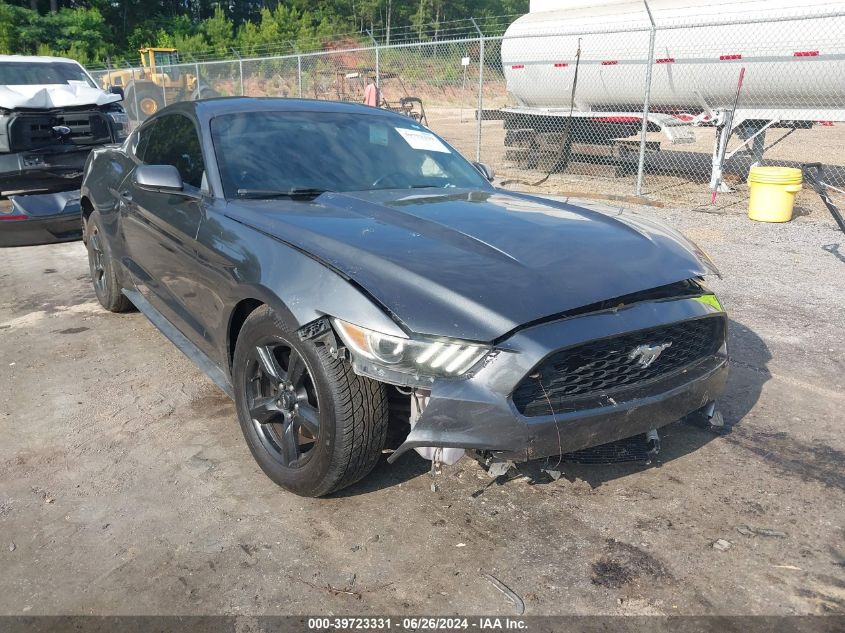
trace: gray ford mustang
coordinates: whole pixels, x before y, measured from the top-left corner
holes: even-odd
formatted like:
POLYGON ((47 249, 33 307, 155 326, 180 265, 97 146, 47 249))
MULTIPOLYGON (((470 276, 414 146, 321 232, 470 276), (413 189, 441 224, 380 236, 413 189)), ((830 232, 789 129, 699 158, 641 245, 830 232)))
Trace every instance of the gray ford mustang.
POLYGON ((81 203, 92 278, 98 299, 106 309, 120 313, 134 305, 234 399, 243 433, 257 462, 272 480, 299 495, 322 496, 359 480, 373 468, 386 446, 389 426, 404 438, 388 462, 413 448, 430 459, 451 463, 467 450, 488 464, 548 457, 644 433, 697 411, 712 412, 727 375, 726 313, 701 280, 715 269, 701 250, 673 230, 637 216, 609 214, 492 187, 489 167, 468 162, 449 144, 408 117, 365 106, 308 100, 229 98, 171 105, 146 121, 122 145, 94 151, 86 164, 81 203))

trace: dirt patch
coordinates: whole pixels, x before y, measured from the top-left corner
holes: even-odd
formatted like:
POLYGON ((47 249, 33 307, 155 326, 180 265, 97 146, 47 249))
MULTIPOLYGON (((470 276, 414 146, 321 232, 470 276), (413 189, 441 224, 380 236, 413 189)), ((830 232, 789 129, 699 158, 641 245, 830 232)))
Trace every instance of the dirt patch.
POLYGON ((197 414, 210 418, 225 417, 235 417, 234 405, 233 401, 215 385, 208 384, 203 386, 197 394, 191 398, 189 405, 192 411, 197 414))
POLYGON ((71 327, 73 328, 68 328, 61 330, 55 330, 51 332, 53 333, 66 335, 64 334, 75 334, 87 331, 91 328, 85 327, 71 327))
POLYGON ((845 490, 845 453, 818 441, 806 443, 797 440, 784 431, 749 431, 740 428, 736 433, 726 436, 726 440, 761 457, 779 469, 799 476, 806 481, 814 480, 828 486, 845 490))
POLYGON ((638 547, 611 538, 606 541, 605 554, 592 564, 592 573, 591 582, 596 585, 617 589, 645 577, 650 579, 662 581, 671 579, 671 575, 664 564, 651 554, 638 547))

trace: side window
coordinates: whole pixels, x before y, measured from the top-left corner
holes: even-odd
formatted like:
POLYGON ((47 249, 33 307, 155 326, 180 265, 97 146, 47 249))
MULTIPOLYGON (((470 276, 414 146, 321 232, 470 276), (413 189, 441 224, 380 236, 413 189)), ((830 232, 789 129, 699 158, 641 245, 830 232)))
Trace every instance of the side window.
POLYGON ((195 127, 191 120, 184 116, 177 114, 170 114, 158 118, 149 135, 143 156, 143 163, 154 165, 172 165, 177 168, 184 182, 197 188, 201 188, 204 169, 198 134, 195 127))
POLYGON ((135 156, 142 162, 144 162, 144 156, 146 148, 148 144, 151 133, 155 125, 155 120, 151 124, 141 127, 139 130, 135 140, 134 151, 135 156))

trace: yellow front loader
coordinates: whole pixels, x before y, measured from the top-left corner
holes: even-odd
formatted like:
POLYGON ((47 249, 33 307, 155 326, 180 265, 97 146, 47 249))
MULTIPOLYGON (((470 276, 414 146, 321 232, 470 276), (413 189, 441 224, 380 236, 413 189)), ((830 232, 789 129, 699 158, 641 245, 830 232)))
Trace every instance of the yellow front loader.
POLYGON ((219 96, 216 92, 200 81, 193 64, 180 64, 177 51, 173 48, 140 48, 141 69, 111 69, 103 78, 104 88, 108 89, 112 86, 123 88, 124 94, 123 104, 131 118, 138 121, 144 120, 168 104, 179 101, 194 100, 219 96))

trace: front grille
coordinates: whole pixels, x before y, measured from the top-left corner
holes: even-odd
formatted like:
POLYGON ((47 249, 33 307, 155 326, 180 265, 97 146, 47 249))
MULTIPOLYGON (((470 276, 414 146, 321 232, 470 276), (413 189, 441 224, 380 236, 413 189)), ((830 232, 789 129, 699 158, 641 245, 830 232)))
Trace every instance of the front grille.
POLYGON ((18 115, 9 124, 10 151, 20 151, 31 150, 58 144, 60 140, 52 129, 57 126, 67 126, 70 130, 69 142, 79 145, 89 145, 102 144, 111 142, 111 133, 106 115, 97 111, 67 111, 55 113, 29 113, 18 115))
POLYGON ((513 394, 513 400, 519 412, 528 417, 609 405, 633 398, 641 388, 689 369, 702 360, 715 354, 725 339, 725 319, 721 316, 712 316, 628 333, 587 343, 555 352, 544 360, 520 382, 513 394), (640 346, 657 346, 670 343, 649 366, 643 368, 639 357, 632 357, 632 352, 640 346))

